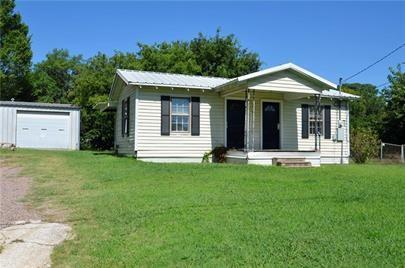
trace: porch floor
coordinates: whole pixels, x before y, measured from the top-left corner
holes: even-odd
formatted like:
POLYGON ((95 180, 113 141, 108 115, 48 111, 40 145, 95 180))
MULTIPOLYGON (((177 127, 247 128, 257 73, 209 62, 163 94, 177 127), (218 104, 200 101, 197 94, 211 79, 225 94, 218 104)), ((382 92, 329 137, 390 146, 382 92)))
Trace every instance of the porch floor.
POLYGON ((231 150, 227 152, 226 159, 228 163, 252 164, 269 165, 273 165, 273 160, 278 159, 302 159, 308 162, 310 162, 313 167, 317 167, 320 166, 321 158, 319 151, 313 151, 291 150, 283 150, 278 149, 276 150, 264 150, 247 152, 242 150, 231 150))

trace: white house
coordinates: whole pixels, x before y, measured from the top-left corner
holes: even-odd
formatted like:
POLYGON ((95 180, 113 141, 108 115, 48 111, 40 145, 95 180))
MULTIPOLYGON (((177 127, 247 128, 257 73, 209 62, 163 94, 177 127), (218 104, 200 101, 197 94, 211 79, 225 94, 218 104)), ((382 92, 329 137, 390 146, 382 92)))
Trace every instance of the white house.
POLYGON ((108 103, 101 105, 103 110, 116 110, 115 139, 115 148, 119 154, 132 155, 138 159, 147 161, 182 162, 200 162, 204 154, 218 146, 232 148, 227 154, 227 162, 266 164, 273 164, 280 160, 302 161, 313 166, 318 166, 322 163, 349 163, 349 101, 357 96, 337 91, 335 84, 292 63, 289 63, 231 79, 127 70, 117 70, 111 89, 108 103))
POLYGON ((0 101, 0 146, 15 146, 21 148, 59 149, 78 150, 80 146, 80 108, 70 104, 56 104, 28 102, 0 101))

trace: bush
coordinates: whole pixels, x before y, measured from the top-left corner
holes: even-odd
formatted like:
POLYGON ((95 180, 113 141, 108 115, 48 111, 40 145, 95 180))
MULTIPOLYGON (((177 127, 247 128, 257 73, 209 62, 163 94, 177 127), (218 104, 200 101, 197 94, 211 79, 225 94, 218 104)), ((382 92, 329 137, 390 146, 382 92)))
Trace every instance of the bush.
POLYGON ((212 158, 213 162, 222 163, 224 163, 226 160, 226 154, 229 149, 225 147, 221 146, 217 147, 215 147, 212 151, 205 153, 202 160, 203 163, 207 163, 209 162, 209 158, 212 154, 213 160, 212 158))
POLYGON ((351 146, 351 156, 355 163, 364 163, 370 159, 378 155, 378 146, 380 142, 377 134, 373 131, 369 129, 365 128, 360 128, 356 129, 352 129, 350 140, 351 146))

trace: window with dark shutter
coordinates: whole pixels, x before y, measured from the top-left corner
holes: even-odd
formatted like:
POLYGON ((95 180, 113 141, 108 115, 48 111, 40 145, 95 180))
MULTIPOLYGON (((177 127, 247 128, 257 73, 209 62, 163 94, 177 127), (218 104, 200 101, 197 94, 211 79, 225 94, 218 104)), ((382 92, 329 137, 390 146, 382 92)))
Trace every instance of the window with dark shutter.
POLYGON ((125 132, 125 109, 126 105, 125 104, 125 100, 122 100, 121 107, 121 131, 122 137, 124 136, 125 132))
POLYGON ((326 139, 330 139, 331 137, 331 106, 327 105, 325 106, 324 107, 324 138, 326 139))
POLYGON ((127 105, 126 110, 127 110, 126 115, 126 136, 129 136, 130 130, 129 132, 130 120, 130 97, 128 97, 126 103, 126 107, 127 105))
POLYGON ((200 134, 200 98, 198 97, 191 97, 191 110, 192 114, 191 121, 191 135, 194 136, 199 136, 200 134))
POLYGON ((170 96, 161 96, 161 135, 170 135, 170 96))
POLYGON ((309 136, 309 128, 308 130, 309 122, 309 108, 307 104, 302 104, 301 109, 302 107, 302 130, 301 128, 302 133, 302 137, 303 139, 307 139, 309 136))

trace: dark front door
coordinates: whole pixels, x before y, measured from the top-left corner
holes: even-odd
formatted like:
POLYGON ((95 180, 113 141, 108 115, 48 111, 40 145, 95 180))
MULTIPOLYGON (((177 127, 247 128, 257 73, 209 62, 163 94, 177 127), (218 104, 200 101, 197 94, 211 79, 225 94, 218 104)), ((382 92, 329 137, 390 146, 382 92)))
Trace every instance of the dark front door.
POLYGON ((262 128, 263 149, 280 149, 280 104, 276 102, 263 102, 262 113, 263 117, 262 128))
POLYGON ((245 115, 245 102, 242 100, 227 100, 227 148, 235 148, 239 149, 244 147, 244 137, 245 115))

